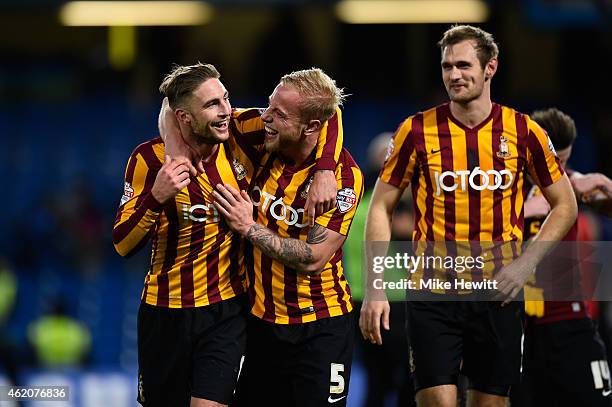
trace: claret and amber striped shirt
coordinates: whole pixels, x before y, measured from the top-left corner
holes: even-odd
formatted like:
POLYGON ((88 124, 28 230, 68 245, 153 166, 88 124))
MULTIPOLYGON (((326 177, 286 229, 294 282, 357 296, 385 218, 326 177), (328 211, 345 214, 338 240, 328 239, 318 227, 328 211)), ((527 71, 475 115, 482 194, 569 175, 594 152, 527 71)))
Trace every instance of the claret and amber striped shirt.
MULTIPOLYGON (((233 235, 212 204, 212 192, 215 184, 226 183, 238 189, 246 190, 264 152, 264 136, 263 123, 260 118, 262 109, 234 110, 230 124, 230 139, 219 146, 212 158, 205 163, 205 172, 191 179, 190 184, 173 198, 164 204, 157 202, 150 192, 156 176, 164 161, 164 144, 160 137, 137 146, 130 156, 125 174, 124 191, 113 229, 113 242, 119 254, 129 256, 152 240, 152 249, 149 271, 145 279, 142 300, 148 304, 164 307, 181 308, 203 306, 231 298, 245 291, 240 238, 233 235)), ((342 140, 341 127, 328 132, 326 125, 319 138, 316 169, 333 169, 340 155, 342 140)))
MULTIPOLYGON (((490 115, 478 126, 470 129, 454 118, 447 103, 410 117, 401 124, 390 143, 386 161, 380 175, 381 181, 402 189, 411 186, 415 209, 415 223, 413 240, 423 242, 520 242, 523 238, 523 207, 525 195, 523 186, 527 173, 540 187, 544 188, 561 179, 563 172, 553 147, 544 130, 527 116, 507 107, 493 103, 490 115)), ((510 257, 518 255, 514 249, 510 257)))
MULTIPOLYGON (((542 315, 534 314, 532 310, 526 307, 526 315, 539 317, 528 321, 538 324, 550 323, 565 320, 583 318, 588 317, 586 304, 582 299, 584 295, 582 288, 582 273, 581 268, 586 266, 584 262, 576 261, 580 256, 581 246, 575 242, 579 240, 578 226, 579 222, 577 219, 564 238, 560 246, 556 247, 538 266, 535 272, 526 283, 525 294, 526 300, 539 300, 543 301, 542 315)), ((525 238, 530 238, 539 232, 542 224, 545 220, 545 216, 525 218, 525 238)), ((528 199, 542 194, 541 190, 536 186, 526 181, 525 190, 528 199)), ((566 171, 571 177, 571 169, 566 171)))
MULTIPOLYGON (((303 323, 346 314, 353 309, 348 283, 343 272, 342 249, 338 249, 325 265, 321 273, 316 275, 305 275, 263 254, 259 249, 248 244, 245 259, 248 277, 249 293, 252 314, 266 321, 278 324, 290 324, 303 323)), ((298 167, 292 167, 273 153, 253 181, 251 197, 257 208, 257 222, 284 238, 288 237, 306 241, 309 229, 303 215, 307 192, 313 177, 314 162, 312 158, 298 167)), ((346 236, 363 192, 363 175, 348 151, 343 149, 335 172, 338 186, 337 205, 333 210, 316 218, 315 223, 346 236)))

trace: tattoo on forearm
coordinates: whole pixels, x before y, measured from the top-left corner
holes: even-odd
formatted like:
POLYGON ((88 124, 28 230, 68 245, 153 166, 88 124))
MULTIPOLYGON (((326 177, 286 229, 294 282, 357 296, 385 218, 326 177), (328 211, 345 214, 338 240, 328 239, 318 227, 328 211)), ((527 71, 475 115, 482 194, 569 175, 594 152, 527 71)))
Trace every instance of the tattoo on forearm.
POLYGON ((247 233, 246 238, 268 256, 288 266, 298 270, 305 265, 312 264, 315 260, 311 249, 306 242, 297 239, 280 237, 262 225, 256 224, 251 227, 247 233))
POLYGON ((315 223, 313 227, 309 230, 307 238, 307 243, 314 244, 316 244, 324 242, 327 238, 327 229, 315 223))

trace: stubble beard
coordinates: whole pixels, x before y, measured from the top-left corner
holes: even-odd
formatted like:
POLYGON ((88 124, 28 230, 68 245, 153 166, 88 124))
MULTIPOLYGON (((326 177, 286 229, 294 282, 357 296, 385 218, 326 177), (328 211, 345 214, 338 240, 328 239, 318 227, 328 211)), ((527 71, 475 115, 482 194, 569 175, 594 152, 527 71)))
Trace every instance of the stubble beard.
POLYGON ((201 127, 199 126, 191 126, 191 137, 195 144, 199 146, 206 145, 216 145, 221 143, 225 140, 219 138, 219 137, 213 130, 206 126, 201 127))
POLYGON ((482 94, 484 90, 484 85, 480 90, 474 89, 468 90, 468 92, 461 95, 453 95, 450 90, 450 87, 447 91, 449 98, 452 102, 464 105, 469 103, 479 98, 482 94))
POLYGON ((279 139, 278 134, 275 139, 271 141, 269 141, 265 140, 264 142, 265 150, 268 152, 277 152, 279 148, 279 139))

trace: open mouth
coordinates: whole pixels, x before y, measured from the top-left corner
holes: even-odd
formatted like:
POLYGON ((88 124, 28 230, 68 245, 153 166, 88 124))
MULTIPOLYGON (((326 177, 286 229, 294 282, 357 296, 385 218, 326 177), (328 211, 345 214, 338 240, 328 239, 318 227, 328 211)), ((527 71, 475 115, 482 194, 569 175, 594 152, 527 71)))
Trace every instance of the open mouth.
POLYGON ((271 138, 278 134, 278 131, 275 130, 267 126, 264 126, 265 131, 266 135, 266 137, 271 138))
POLYGON ((218 130, 223 131, 227 130, 228 126, 228 120, 227 118, 220 121, 210 123, 212 127, 218 130))

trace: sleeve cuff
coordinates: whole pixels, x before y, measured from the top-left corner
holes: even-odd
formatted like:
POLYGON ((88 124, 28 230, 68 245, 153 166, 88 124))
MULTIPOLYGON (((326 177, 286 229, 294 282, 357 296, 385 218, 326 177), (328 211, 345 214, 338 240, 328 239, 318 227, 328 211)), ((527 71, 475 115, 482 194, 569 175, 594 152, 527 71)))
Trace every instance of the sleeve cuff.
POLYGON ((317 162, 315 166, 315 170, 329 170, 334 171, 336 167, 336 162, 331 158, 324 158, 322 157, 317 160, 317 162))
POLYGON ((157 201, 150 191, 144 199, 142 204, 144 208, 145 208, 154 212, 161 212, 161 211, 163 204, 157 201))

